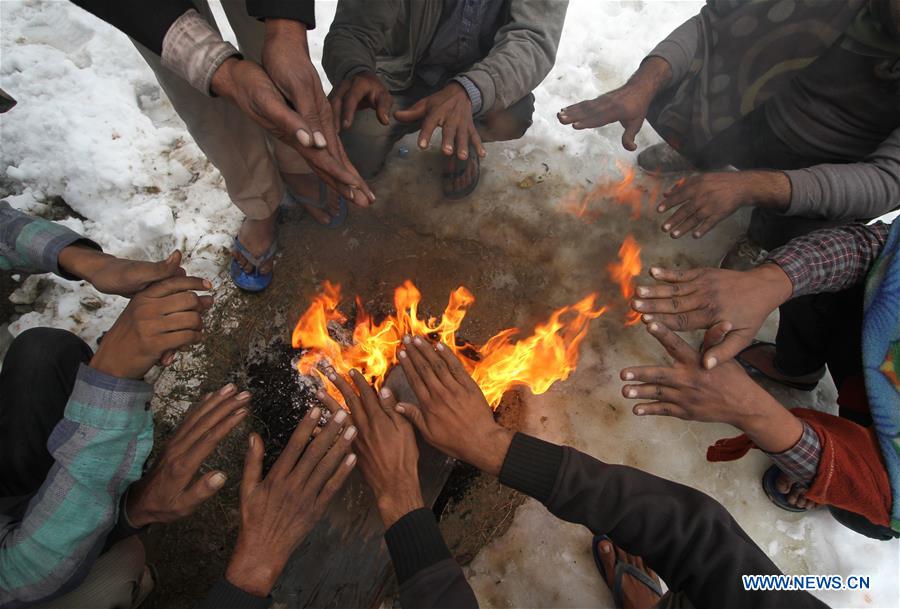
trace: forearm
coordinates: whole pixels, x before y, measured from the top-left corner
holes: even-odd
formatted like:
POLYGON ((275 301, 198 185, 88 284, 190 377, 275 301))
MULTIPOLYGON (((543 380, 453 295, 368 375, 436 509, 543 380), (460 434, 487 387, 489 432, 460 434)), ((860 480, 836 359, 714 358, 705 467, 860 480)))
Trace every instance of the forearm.
POLYGON ((376 72, 376 55, 383 50, 384 35, 395 23, 399 16, 395 12, 400 3, 392 2, 369 3, 362 0, 342 0, 338 3, 335 18, 325 39, 322 58, 322 65, 330 82, 336 87, 353 73, 364 71, 376 72))
POLYGON ((0 546, 0 606, 11 600, 34 602, 47 597, 86 574, 115 521, 120 498, 129 484, 140 477, 142 467, 152 446, 152 417, 146 407, 152 395, 152 387, 142 382, 112 378, 83 365, 80 369, 62 421, 54 428, 46 446, 55 461, 45 481, 29 505, 24 520, 16 527, 5 530, 0 546))
POLYGON ((251 16, 266 20, 267 24, 272 20, 278 19, 295 21, 304 25, 305 29, 313 30, 316 26, 315 15, 315 0, 246 0, 247 13, 251 16))
POLYGON ((552 513, 564 520, 585 525, 595 534, 607 534, 618 545, 633 554, 640 555, 663 579, 672 590, 685 592, 694 605, 700 607, 824 607, 807 593, 781 592, 745 592, 741 583, 741 574, 779 574, 779 570, 740 528, 723 507, 709 497, 695 490, 628 467, 605 464, 573 449, 554 445, 518 433, 512 444, 501 471, 501 482, 528 494, 545 504, 552 513))
POLYGON ((666 84, 676 85, 686 77, 698 49, 700 35, 701 19, 699 15, 695 15, 686 21, 672 32, 652 50, 642 64, 642 66, 651 58, 657 58, 665 61, 669 67, 670 77, 666 84))
POLYGON ((627 81, 626 86, 634 87, 642 91, 644 97, 648 100, 652 100, 657 94, 668 86, 672 79, 672 70, 670 65, 666 59, 656 56, 648 56, 641 64, 637 71, 627 81))
POLYGON ((791 281, 794 297, 813 293, 841 291, 863 281, 883 248, 891 229, 891 225, 880 223, 868 225, 858 223, 829 229, 824 229, 793 239, 787 244, 769 253, 768 262, 778 265, 791 281))
POLYGON ((395 570, 400 588, 400 602, 403 609, 427 609, 435 607, 451 607, 463 609, 478 607, 477 600, 460 567, 453 558, 443 539, 433 514, 427 508, 420 508, 405 515, 386 531, 385 539, 395 570))

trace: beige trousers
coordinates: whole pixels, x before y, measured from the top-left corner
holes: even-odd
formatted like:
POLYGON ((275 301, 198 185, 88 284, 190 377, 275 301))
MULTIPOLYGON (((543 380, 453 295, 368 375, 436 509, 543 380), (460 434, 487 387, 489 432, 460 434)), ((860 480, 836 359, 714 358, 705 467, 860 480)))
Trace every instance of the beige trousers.
POLYGON ((137 535, 122 539, 106 552, 100 555, 85 579, 79 587, 65 595, 35 607, 35 609, 131 609, 138 597, 141 581, 145 566, 145 549, 137 535))
MULTIPOLYGON (((155 74, 160 86, 198 145, 223 176, 229 196, 233 202, 248 218, 258 220, 270 217, 277 209, 285 194, 285 187, 279 173, 309 173, 308 166, 299 154, 286 145, 272 138, 237 107, 227 100, 207 96, 191 86, 186 80, 162 65, 160 57, 136 42, 132 41, 155 74)), ((245 0, 221 0, 224 10, 237 39, 239 49, 245 57, 259 63, 264 39, 264 24, 246 13, 245 0)), ((193 0, 196 9, 214 26, 215 22, 207 0, 193 0)))

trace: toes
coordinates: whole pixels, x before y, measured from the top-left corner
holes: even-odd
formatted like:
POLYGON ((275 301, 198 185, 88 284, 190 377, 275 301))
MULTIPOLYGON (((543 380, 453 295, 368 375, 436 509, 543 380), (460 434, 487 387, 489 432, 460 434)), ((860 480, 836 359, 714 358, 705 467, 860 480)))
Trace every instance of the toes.
POLYGON ((326 225, 330 223, 332 218, 327 211, 314 207, 310 205, 304 205, 306 210, 315 220, 321 224, 326 225))
POLYGON ((608 584, 612 590, 614 583, 615 556, 614 547, 609 540, 603 540, 598 544, 599 554, 606 576, 608 584))
POLYGON ((787 494, 791 489, 793 485, 789 478, 784 474, 782 472, 776 480, 776 488, 779 492, 783 494, 787 494))

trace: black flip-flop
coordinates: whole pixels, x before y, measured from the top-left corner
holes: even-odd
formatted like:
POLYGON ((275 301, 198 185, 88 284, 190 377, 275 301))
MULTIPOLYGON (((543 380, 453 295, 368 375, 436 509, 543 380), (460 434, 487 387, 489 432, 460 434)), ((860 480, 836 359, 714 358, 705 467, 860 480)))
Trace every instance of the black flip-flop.
POLYGON ((765 493, 773 504, 782 509, 791 512, 800 513, 808 511, 809 508, 800 508, 789 503, 786 494, 780 492, 777 487, 777 479, 781 476, 781 471, 776 465, 772 465, 767 469, 762 478, 762 486, 765 493))
POLYGON ((468 149, 468 157, 464 160, 454 157, 456 167, 456 171, 446 171, 441 174, 444 181, 454 180, 466 174, 470 163, 476 163, 476 171, 474 179, 464 189, 453 191, 443 190, 444 196, 449 199, 454 200, 462 199, 468 196, 474 191, 478 184, 480 179, 480 158, 474 145, 469 144, 468 149))
POLYGON ((744 369, 750 376, 761 377, 790 388, 808 392, 813 391, 818 385, 818 380, 813 383, 807 383, 792 381, 774 377, 762 371, 744 359, 742 356, 750 350, 763 346, 768 346, 775 347, 775 343, 760 341, 755 341, 750 345, 739 352, 735 359, 744 369))
MULTIPOLYGON (((631 576, 660 597, 664 595, 658 582, 653 580, 647 573, 628 563, 621 562, 616 555, 614 570, 614 582, 612 588, 614 603, 617 609, 623 609, 624 603, 622 588, 622 580, 625 575, 631 576)), ((594 535, 592 542, 592 553, 595 563, 605 582, 610 581, 597 547, 601 541, 613 542, 607 535, 594 535)))

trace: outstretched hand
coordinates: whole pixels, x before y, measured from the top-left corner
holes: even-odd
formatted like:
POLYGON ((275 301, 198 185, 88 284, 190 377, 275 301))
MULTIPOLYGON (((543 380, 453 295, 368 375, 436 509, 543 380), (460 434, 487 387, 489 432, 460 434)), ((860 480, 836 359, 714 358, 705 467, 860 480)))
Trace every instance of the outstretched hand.
MULTIPOLYGON (((350 375, 353 382, 353 387, 341 376, 329 371, 328 377, 341 393, 352 415, 352 420, 358 430, 358 436, 354 446, 359 459, 359 466, 364 478, 373 491, 385 528, 389 528, 398 520, 413 510, 424 507, 418 474, 418 460, 419 454, 414 429, 396 409, 397 403, 393 394, 387 387, 383 387, 378 395, 357 370, 351 370, 350 375)), ((347 414, 335 400, 324 391, 320 391, 317 396, 334 416, 343 416, 347 414)))
POLYGON ((402 123, 422 123, 417 143, 422 150, 427 149, 435 130, 440 127, 442 134, 441 151, 446 156, 456 155, 459 160, 468 160, 470 143, 474 147, 479 157, 484 158, 487 153, 474 123, 471 101, 465 89, 458 83, 452 82, 441 90, 419 101, 410 108, 395 112, 395 118, 402 123))
POLYGON ((355 427, 344 427, 347 418, 333 417, 325 427, 313 437, 321 415, 321 408, 312 408, 297 426, 288 443, 266 476, 262 475, 264 451, 262 439, 256 433, 250 434, 240 491, 241 526, 234 552, 226 571, 226 579, 235 586, 251 594, 264 597, 269 594, 291 555, 316 524, 356 464, 356 455, 349 452, 356 433, 355 427))
POLYGON ((706 329, 703 344, 703 364, 708 369, 732 359, 752 342, 767 318, 776 308, 791 297, 793 287, 786 274, 776 264, 765 264, 750 271, 741 272, 708 268, 682 271, 651 268, 650 275, 662 283, 651 286, 638 286, 636 290, 638 297, 631 302, 632 309, 642 314, 644 322, 658 322, 675 331, 706 329))
POLYGON ((487 473, 498 476, 514 433, 494 421, 493 413, 482 392, 455 355, 442 343, 433 344, 425 338, 405 336, 399 358, 401 366, 417 399, 419 404, 401 402, 395 408, 414 424, 426 441, 448 455, 466 462, 487 473))
POLYGON ((752 380, 735 360, 725 362, 708 371, 700 364, 700 353, 689 345, 680 337, 661 323, 652 322, 646 327, 674 360, 671 366, 644 366, 624 368, 620 374, 621 380, 635 383, 623 386, 622 393, 625 398, 643 400, 635 405, 633 411, 638 416, 657 415, 674 417, 692 421, 728 423, 747 433, 760 448, 769 452, 781 452, 794 445, 802 433, 802 423, 752 380))
POLYGON ((361 109, 370 108, 374 110, 379 121, 387 127, 390 123, 390 115, 394 100, 393 96, 381 80, 375 73, 366 71, 344 80, 339 85, 329 96, 332 109, 333 118, 336 131, 350 128, 354 122, 355 114, 361 109))
POLYGON ((207 394, 200 404, 187 413, 151 470, 129 488, 126 510, 129 519, 137 528, 154 523, 168 523, 193 514, 199 506, 219 491, 227 479, 225 474, 218 470, 210 471, 198 478, 197 475, 204 461, 220 443, 247 415, 250 396, 249 392, 236 393, 236 386, 229 384, 214 393, 207 394))

